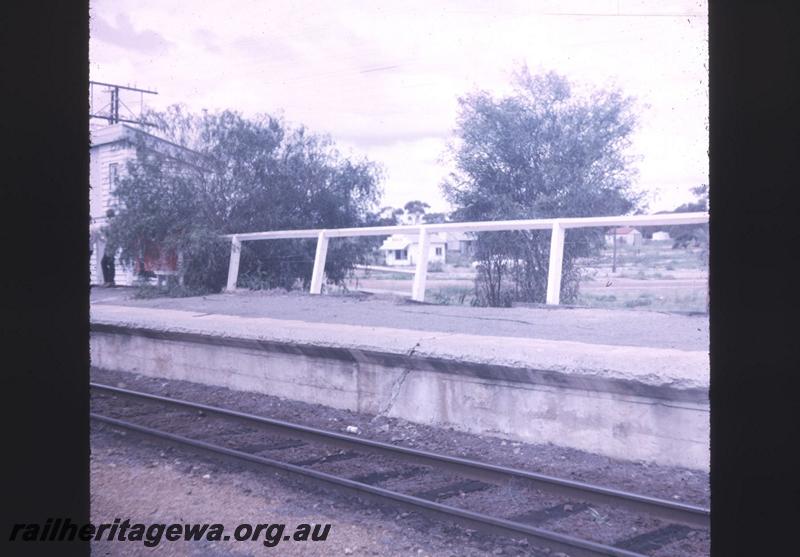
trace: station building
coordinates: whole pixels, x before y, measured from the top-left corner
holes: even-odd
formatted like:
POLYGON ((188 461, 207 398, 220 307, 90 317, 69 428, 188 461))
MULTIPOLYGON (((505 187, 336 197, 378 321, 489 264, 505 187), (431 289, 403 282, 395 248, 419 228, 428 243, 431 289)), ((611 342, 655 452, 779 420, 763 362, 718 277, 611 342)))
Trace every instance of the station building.
MULTIPOLYGON (((113 190, 119 179, 125 175, 128 163, 137 157, 136 137, 147 140, 139 143, 149 149, 153 149, 182 164, 201 165, 202 155, 190 149, 166 140, 124 123, 118 123, 90 130, 90 172, 89 181, 90 229, 90 284, 103 284, 101 261, 105 253, 106 240, 103 229, 108 223, 108 212, 120 210, 113 190)), ((156 270, 164 274, 176 273, 177 254, 159 254, 157 247, 148 244, 143 251, 141 261, 135 266, 124 265, 119 259, 119 253, 115 254, 115 284, 125 286, 133 284, 141 270, 156 270)))

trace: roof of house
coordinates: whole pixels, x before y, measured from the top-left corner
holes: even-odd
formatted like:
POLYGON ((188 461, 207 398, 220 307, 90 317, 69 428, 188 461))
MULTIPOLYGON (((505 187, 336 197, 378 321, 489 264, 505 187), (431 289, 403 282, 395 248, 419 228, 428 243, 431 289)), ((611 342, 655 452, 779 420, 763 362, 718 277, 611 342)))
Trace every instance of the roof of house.
POLYGON ((607 233, 608 235, 616 233, 618 235, 625 235, 631 233, 641 233, 637 229, 630 227, 619 227, 615 229, 611 228, 607 233))
POLYGON ((470 232, 462 232, 448 232, 444 233, 447 241, 449 242, 454 241, 469 241, 475 239, 475 234, 470 232))
MULTIPOLYGON (((419 234, 395 234, 388 237, 380 247, 379 250, 385 250, 406 249, 411 244, 417 244, 419 241, 419 234)), ((432 244, 444 244, 445 240, 444 235, 436 234, 431 234, 428 241, 432 244)))
POLYGON ((378 248, 381 250, 398 250, 407 248, 411 242, 407 238, 392 236, 385 240, 383 244, 378 248))

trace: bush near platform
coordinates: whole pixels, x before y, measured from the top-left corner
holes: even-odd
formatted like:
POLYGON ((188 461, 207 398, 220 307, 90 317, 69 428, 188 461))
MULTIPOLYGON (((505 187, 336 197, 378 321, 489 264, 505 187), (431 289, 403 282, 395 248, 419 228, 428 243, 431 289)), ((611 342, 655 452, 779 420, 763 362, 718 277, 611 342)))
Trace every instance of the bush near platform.
MULTIPOLYGON (((444 194, 456 208, 452 220, 473 221, 614 215, 626 214, 637 206, 639 199, 629 188, 634 171, 626 151, 636 123, 632 99, 615 90, 591 90, 584 94, 577 94, 567 79, 554 73, 532 76, 525 67, 516 76, 514 94, 496 99, 483 90, 461 97, 457 128, 459 141, 452 152, 457 170, 443 186, 444 194)), ((510 306, 512 302, 545 303, 550 243, 550 231, 479 232, 474 256, 479 263, 476 284, 476 300, 479 305, 510 306)), ((603 244, 603 231, 599 229, 567 230, 564 250, 561 296, 562 303, 572 303, 577 297, 580 274, 576 259, 598 253, 603 244)))
MULTIPOLYGON (((173 250, 183 256, 179 271, 184 287, 198 292, 218 292, 225 286, 230 253, 230 241, 221 239, 219 235, 270 230, 367 226, 376 220, 373 211, 379 196, 380 167, 366 159, 356 160, 342 156, 329 138, 310 133, 303 127, 291 127, 279 118, 263 115, 247 118, 235 112, 192 114, 176 104, 163 112, 150 112, 146 119, 157 124, 159 136, 194 150, 178 156, 153 148, 152 136, 141 134, 134 136, 137 158, 129 163, 126 175, 119 179, 115 189, 117 213, 108 226, 109 244, 122 249, 121 259, 129 264, 141 260, 145 245, 156 245, 163 250, 173 250)), ((300 240, 244 242, 240 263, 240 281, 263 288, 290 287, 298 283, 309 286, 316 242, 300 240)), ((366 254, 380 239, 362 238, 355 240, 331 240, 325 269, 329 280, 339 284, 355 264, 366 262, 366 254)))

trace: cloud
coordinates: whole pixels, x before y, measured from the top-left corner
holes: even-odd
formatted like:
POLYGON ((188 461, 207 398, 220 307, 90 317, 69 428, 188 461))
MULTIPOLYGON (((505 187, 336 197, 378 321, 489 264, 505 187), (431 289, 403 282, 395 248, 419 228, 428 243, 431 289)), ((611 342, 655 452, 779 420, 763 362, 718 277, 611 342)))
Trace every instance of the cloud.
MULTIPOLYGON (((707 138, 708 113, 707 32, 703 18, 667 17, 579 17, 541 13, 616 11, 616 3, 585 0, 509 0, 498 7, 488 0, 410 0, 400 3, 366 3, 357 0, 276 2, 237 0, 227 3, 199 2, 188 9, 181 0, 92 0, 93 13, 105 16, 92 18, 91 73, 99 80, 123 83, 134 78, 159 91, 159 96, 145 98, 149 106, 159 107, 183 101, 193 109, 235 109, 249 115, 260 113, 282 114, 292 124, 304 123, 313 132, 330 134, 337 144, 386 165, 386 201, 401 203, 416 198, 440 205, 438 185, 451 163, 437 162, 457 122, 457 97, 477 88, 498 96, 510 93, 510 75, 525 61, 533 71, 552 69, 590 87, 618 86, 637 99, 642 112, 631 153, 641 156, 637 186, 658 193, 668 209, 685 201, 689 187, 708 179, 707 138)), ((705 0, 629 0, 621 4, 622 12, 705 12, 705 0)))
POLYGON ((206 51, 217 54, 221 52, 221 47, 220 49, 218 38, 215 33, 205 28, 196 29, 193 35, 195 41, 201 45, 206 51))
POLYGON ((232 41, 232 46, 236 48, 238 53, 252 59, 259 59, 272 64, 277 63, 288 63, 296 62, 301 53, 297 49, 290 40, 277 36, 273 36, 265 33, 260 35, 253 35, 243 36, 232 41))
POLYGON ((348 132, 339 132, 335 134, 335 139, 350 143, 361 148, 390 146, 395 144, 412 142, 429 139, 433 139, 442 140, 450 136, 450 130, 430 128, 398 130, 379 126, 369 129, 355 130, 348 132))
POLYGON ((143 54, 156 54, 164 52, 172 48, 173 44, 157 32, 149 29, 141 30, 136 30, 126 14, 117 14, 115 20, 116 25, 111 24, 103 18, 98 16, 93 16, 91 20, 91 37, 98 40, 121 47, 125 49, 139 52, 143 54))

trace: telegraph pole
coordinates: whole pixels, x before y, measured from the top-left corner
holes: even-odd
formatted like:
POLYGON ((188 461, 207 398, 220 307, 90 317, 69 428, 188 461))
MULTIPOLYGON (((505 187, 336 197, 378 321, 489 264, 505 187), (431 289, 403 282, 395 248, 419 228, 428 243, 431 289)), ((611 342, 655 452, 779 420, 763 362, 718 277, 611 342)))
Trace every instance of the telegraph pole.
POLYGON ((613 250, 612 269, 612 273, 616 273, 616 263, 617 241, 617 229, 618 228, 614 227, 613 232, 613 250))
POLYGON ((90 81, 90 93, 93 100, 94 86, 104 86, 109 88, 106 92, 110 93, 110 97, 109 110, 108 114, 103 114, 91 113, 89 117, 94 118, 105 119, 111 124, 122 122, 148 126, 156 126, 154 124, 141 120, 141 112, 140 110, 139 120, 124 118, 120 118, 120 103, 133 115, 133 111, 124 104, 120 99, 120 90, 134 91, 140 93, 142 100, 144 94, 150 94, 154 95, 158 94, 157 92, 133 87, 94 81, 90 81))

